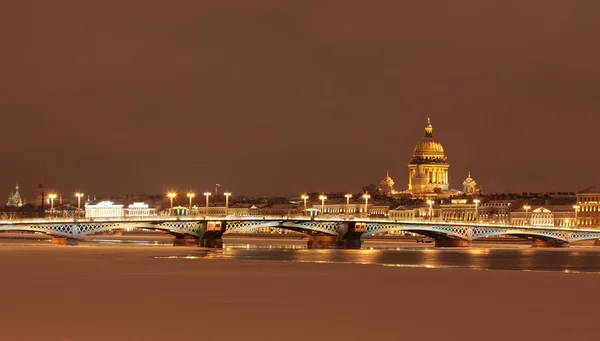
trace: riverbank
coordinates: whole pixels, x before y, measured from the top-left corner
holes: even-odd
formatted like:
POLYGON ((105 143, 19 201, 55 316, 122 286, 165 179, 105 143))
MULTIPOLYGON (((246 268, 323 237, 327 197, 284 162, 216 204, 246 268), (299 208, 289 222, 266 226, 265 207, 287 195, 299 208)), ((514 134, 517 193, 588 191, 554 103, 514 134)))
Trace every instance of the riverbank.
POLYGON ((599 298, 600 275, 533 272, 398 268, 366 265, 318 264, 266 261, 212 260, 211 254, 219 251, 194 248, 123 246, 100 247, 9 246, 0 248, 0 268, 2 272, 0 320, 0 340, 147 341, 212 339, 217 340, 490 340, 527 340, 534 339, 557 340, 597 340, 595 303, 599 298), (194 259, 169 257, 193 255, 202 255, 194 259))

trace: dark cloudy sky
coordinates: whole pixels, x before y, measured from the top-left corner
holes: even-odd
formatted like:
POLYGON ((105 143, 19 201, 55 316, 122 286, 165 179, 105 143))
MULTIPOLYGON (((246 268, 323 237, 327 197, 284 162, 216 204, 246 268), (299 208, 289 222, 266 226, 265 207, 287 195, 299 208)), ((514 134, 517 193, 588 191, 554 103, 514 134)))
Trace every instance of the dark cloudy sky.
POLYGON ((158 193, 168 188, 205 190, 217 183, 237 194, 271 194, 307 191, 358 191, 363 185, 379 181, 388 169, 400 189, 407 187, 407 164, 428 116, 432 118, 435 136, 444 144, 451 166, 451 186, 457 189, 469 170, 487 192, 572 190, 600 182, 598 148, 600 93, 600 1, 519 0, 390 1, 314 0, 294 1, 272 0, 110 0, 64 1, 31 0, 7 2, 0 13, 0 137, 3 143, 0 192, 8 195, 14 181, 20 180, 23 193, 29 198, 37 182, 39 161, 43 161, 47 185, 68 195, 75 189, 97 194, 158 193))

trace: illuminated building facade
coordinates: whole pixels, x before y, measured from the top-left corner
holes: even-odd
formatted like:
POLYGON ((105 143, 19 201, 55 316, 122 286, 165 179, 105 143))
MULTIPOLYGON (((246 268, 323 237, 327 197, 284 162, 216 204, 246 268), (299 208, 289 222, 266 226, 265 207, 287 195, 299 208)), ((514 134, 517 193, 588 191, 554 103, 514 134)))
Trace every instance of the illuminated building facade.
POLYGON ((104 217, 124 217, 125 213, 123 206, 124 205, 116 204, 110 201, 102 201, 97 204, 85 204, 85 217, 91 218, 104 217))
POLYGON ((600 226, 600 188, 593 186, 576 193, 577 203, 574 208, 577 210, 577 225, 583 227, 600 226))

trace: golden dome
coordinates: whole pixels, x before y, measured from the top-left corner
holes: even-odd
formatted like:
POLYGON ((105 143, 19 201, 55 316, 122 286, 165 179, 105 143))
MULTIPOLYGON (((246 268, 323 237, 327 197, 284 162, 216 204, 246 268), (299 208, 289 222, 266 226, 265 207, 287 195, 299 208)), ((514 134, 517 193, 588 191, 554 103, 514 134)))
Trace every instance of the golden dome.
POLYGON ((433 129, 429 117, 427 124, 425 128, 425 135, 423 139, 417 143, 414 149, 411 164, 443 163, 447 163, 447 158, 444 153, 444 150, 442 145, 438 140, 433 137, 433 129))

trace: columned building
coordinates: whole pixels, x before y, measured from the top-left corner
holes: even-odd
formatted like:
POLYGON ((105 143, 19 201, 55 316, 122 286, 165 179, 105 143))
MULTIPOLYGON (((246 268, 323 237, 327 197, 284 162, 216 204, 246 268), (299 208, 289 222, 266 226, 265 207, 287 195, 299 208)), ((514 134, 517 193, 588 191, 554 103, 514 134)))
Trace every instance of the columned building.
POLYGON ((576 207, 577 211, 577 225, 584 227, 598 226, 600 223, 600 188, 593 186, 576 193, 577 199, 577 203, 576 207))
POLYGON ((102 201, 97 204, 93 205, 94 204, 85 204, 85 217, 91 218, 102 217, 123 217, 125 212, 123 206, 124 205, 116 204, 110 201, 102 201))
POLYGON ((546 206, 529 206, 532 208, 526 211, 523 207, 520 207, 511 213, 511 224, 523 226, 546 227, 573 227, 576 225, 575 220, 575 211, 571 205, 548 205, 546 206))
POLYGON ((150 208, 149 205, 142 202, 135 202, 127 206, 126 215, 129 216, 136 216, 138 217, 155 215, 156 213, 155 208, 150 208))

